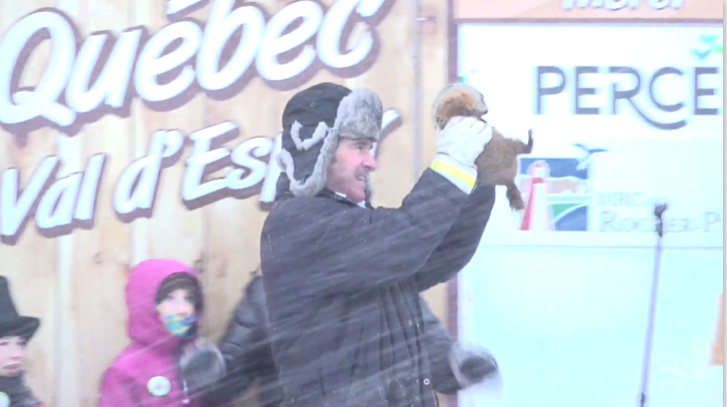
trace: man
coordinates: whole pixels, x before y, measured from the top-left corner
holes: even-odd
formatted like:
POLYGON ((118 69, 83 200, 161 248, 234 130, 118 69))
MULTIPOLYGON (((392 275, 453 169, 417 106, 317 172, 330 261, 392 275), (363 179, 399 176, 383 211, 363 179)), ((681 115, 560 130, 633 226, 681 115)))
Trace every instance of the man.
POLYGON ((261 261, 274 356, 286 397, 280 407, 359 407, 436 406, 428 350, 423 340, 425 329, 419 293, 452 277, 467 264, 475 252, 495 201, 494 185, 476 185, 477 169, 474 162, 492 136, 492 128, 475 118, 454 118, 437 136, 438 153, 431 167, 426 169, 399 209, 371 208, 369 175, 377 166, 369 150, 378 139, 382 114, 381 100, 369 90, 352 91, 336 84, 322 83, 302 91, 292 97, 284 109, 280 184, 286 184, 265 222, 261 236, 261 261))
MULTIPOLYGON (((258 383, 258 398, 260 407, 279 407, 285 395, 278 379, 278 371, 273 359, 268 326, 268 314, 265 303, 265 295, 260 274, 256 269, 246 288, 243 297, 236 307, 225 334, 218 345, 225 359, 226 376, 205 391, 205 404, 209 406, 231 406, 234 400, 248 391, 254 383, 258 383)), ((427 306, 423 299, 421 303, 426 331, 424 342, 429 350, 432 369, 432 383, 434 391, 446 394, 453 394, 496 374, 497 364, 490 354, 463 351, 449 336, 436 317, 427 306)))

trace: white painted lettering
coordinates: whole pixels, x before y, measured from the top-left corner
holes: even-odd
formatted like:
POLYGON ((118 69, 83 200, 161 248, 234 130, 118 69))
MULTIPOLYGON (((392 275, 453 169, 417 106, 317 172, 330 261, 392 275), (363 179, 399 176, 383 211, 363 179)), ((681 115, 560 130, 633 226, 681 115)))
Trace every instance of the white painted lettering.
POLYGON ((235 165, 241 167, 233 170, 226 177, 228 188, 234 191, 246 190, 255 186, 264 181, 265 177, 268 172, 268 164, 260 158, 270 155, 273 149, 274 143, 272 139, 265 137, 255 137, 244 142, 234 149, 232 156, 232 160, 235 165))
POLYGON ((99 107, 102 102, 106 105, 113 108, 119 108, 123 106, 126 96, 134 59, 139 43, 142 31, 141 29, 135 29, 121 34, 94 85, 90 87, 91 74, 94 68, 99 62, 100 52, 110 37, 108 33, 92 35, 86 40, 77 57, 75 67, 66 90, 66 101, 69 107, 80 113, 90 112, 99 107))
POLYGON ((168 83, 162 85, 158 83, 158 76, 179 67, 191 59, 195 54, 200 45, 202 33, 200 27, 190 21, 180 21, 164 27, 151 38, 142 51, 136 64, 135 83, 137 92, 142 99, 151 102, 157 102, 166 101, 178 96, 192 85, 195 79, 194 69, 190 66, 185 66, 177 77, 168 83), (162 54, 171 43, 182 38, 182 44, 172 51, 162 56, 162 54))
POLYGON ((23 189, 22 194, 18 197, 20 189, 20 174, 18 168, 12 168, 3 172, 0 188, 0 237, 3 243, 13 245, 17 242, 19 236, 22 232, 22 226, 27 222, 31 209, 38 201, 43 191, 52 180, 52 176, 57 170, 59 166, 59 158, 55 156, 48 156, 43 159, 27 186, 23 189))
POLYGON ((60 126, 70 126, 77 116, 71 109, 56 103, 73 69, 76 43, 71 25, 61 16, 53 12, 44 11, 29 15, 16 23, 6 32, 0 45, 0 117, 0 123, 11 124, 23 123, 42 117, 60 126), (34 90, 19 90, 12 94, 11 81, 16 74, 20 78, 20 72, 15 72, 20 55, 33 36, 45 30, 50 33, 52 44, 52 54, 44 74, 34 90))
POLYGON ((41 231, 48 231, 57 228, 70 225, 73 220, 74 211, 81 184, 82 173, 73 173, 54 182, 53 184, 43 196, 40 201, 36 216, 36 224, 41 231))
POLYGON ((78 196, 78 200, 74 216, 75 220, 82 222, 90 222, 94 220, 95 208, 103 171, 106 161, 106 154, 100 153, 91 156, 87 164, 86 169, 83 175, 83 179, 78 196))
POLYGON ((224 136, 238 130, 237 126, 232 122, 224 122, 193 133, 190 137, 194 142, 193 152, 187 160, 187 170, 185 173, 182 186, 182 200, 186 202, 197 200, 207 195, 223 190, 226 186, 226 181, 223 179, 219 179, 203 182, 203 174, 206 166, 221 161, 230 155, 230 150, 223 146, 210 151, 210 145, 213 139, 224 136))
POLYGON ((178 131, 171 131, 161 130, 154 133, 151 140, 147 156, 138 159, 128 166, 121 175, 114 191, 114 209, 121 217, 126 216, 136 218, 134 211, 151 211, 163 165, 162 161, 166 158, 170 158, 179 152, 183 144, 183 135, 178 131))
POLYGON ((320 5, 313 1, 305 0, 292 3, 273 16, 267 25, 267 29, 261 45, 257 59, 257 68, 260 75, 267 80, 275 81, 289 79, 302 73, 312 64, 316 56, 316 52, 312 45, 306 45, 295 59, 283 65, 279 64, 277 60, 278 55, 295 48, 312 38, 320 28, 323 17, 323 12, 320 5), (282 33, 286 27, 301 17, 304 22, 294 30, 284 35, 282 33))
MULTIPOLYGON (((47 125, 54 125, 69 135, 74 135, 86 124, 110 113, 122 116, 128 111, 131 101, 130 88, 154 110, 167 111, 179 108, 189 101, 199 89, 216 93, 215 99, 228 99, 241 92, 254 71, 275 89, 286 90, 301 86, 295 79, 306 80, 322 65, 315 63, 316 58, 338 75, 344 75, 341 70, 358 67, 366 70, 378 54, 374 31, 391 0, 337 0, 324 15, 322 6, 312 0, 306 0, 290 3, 266 20, 266 11, 259 5, 246 3, 238 7, 236 0, 215 0, 203 31, 196 22, 185 20, 175 21, 161 28, 139 49, 145 29, 138 26, 122 32, 112 46, 112 34, 98 32, 84 40, 73 35, 80 31, 65 13, 57 9, 45 8, 18 21, 4 35, 0 44, 0 123, 11 134, 25 134, 47 125), (35 47, 40 34, 49 31, 53 46, 51 62, 34 90, 15 89, 25 55, 35 47), (352 17, 369 26, 349 51, 341 53, 343 31, 351 22, 352 17), (236 31, 242 31, 242 37, 235 49, 230 50, 229 44, 236 31), (298 55, 282 64, 278 56, 292 52, 298 55), (286 29, 302 18, 302 24, 284 35, 286 29), (84 44, 76 57, 76 43, 84 44), (254 60, 256 69, 250 69, 254 60), (47 123, 35 119, 45 119, 47 123)), ((179 0, 167 5, 174 15, 202 6, 209 1, 179 0)))
POLYGON ((341 54, 339 50, 343 28, 353 12, 357 7, 365 11, 370 15, 374 15, 374 9, 379 10, 373 6, 375 5, 379 7, 384 3, 378 0, 339 0, 332 5, 325 17, 317 38, 317 46, 320 60, 326 65, 333 68, 344 68, 354 66, 362 62, 371 51, 374 44, 374 39, 370 32, 363 33, 356 46, 347 54, 341 54))
POLYGON ((209 19, 204 32, 202 47, 197 55, 196 67, 198 78, 198 82, 203 89, 215 91, 230 87, 247 71, 255 58, 265 30, 265 19, 261 10, 255 6, 247 5, 237 8, 233 11, 234 0, 217 0, 212 7, 209 19), (243 26, 243 37, 229 62, 223 67, 218 67, 222 49, 226 47, 233 33, 243 26))

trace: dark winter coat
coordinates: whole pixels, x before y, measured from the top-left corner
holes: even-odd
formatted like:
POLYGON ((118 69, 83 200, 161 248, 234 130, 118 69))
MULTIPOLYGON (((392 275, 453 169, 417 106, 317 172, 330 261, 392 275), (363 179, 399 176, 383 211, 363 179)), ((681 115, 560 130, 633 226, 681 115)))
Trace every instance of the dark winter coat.
MULTIPOLYGON (((22 374, 10 377, 0 377, 0 398, 5 399, 6 396, 9 402, 8 407, 42 407, 43 403, 38 400, 34 395, 31 389, 27 385, 22 374)), ((1 400, 0 403, 1 404, 7 400, 1 400)))
MULTIPOLYGON (((247 390, 257 381, 260 407, 279 407, 283 400, 283 391, 278 379, 278 371, 273 359, 269 335, 267 327, 268 319, 261 276, 255 272, 235 310, 226 332, 218 345, 225 359, 227 371, 226 378, 207 392, 206 401, 209 406, 227 406, 239 396, 248 397, 247 390)), ((446 394, 453 394, 462 388, 453 374, 448 357, 454 342, 435 315, 428 308, 426 301, 421 302, 426 332, 425 342, 429 351, 432 368, 432 383, 434 391, 446 394)))
POLYGON ((496 192, 491 185, 479 185, 469 196, 434 170, 426 169, 399 209, 363 208, 325 189, 316 196, 305 197, 281 196, 266 219, 261 236, 261 265, 270 323, 274 359, 280 370, 280 379, 286 395, 281 407, 430 407, 436 405, 428 349, 423 340, 424 320, 419 293, 452 277, 469 262, 476 250, 492 209, 496 192))

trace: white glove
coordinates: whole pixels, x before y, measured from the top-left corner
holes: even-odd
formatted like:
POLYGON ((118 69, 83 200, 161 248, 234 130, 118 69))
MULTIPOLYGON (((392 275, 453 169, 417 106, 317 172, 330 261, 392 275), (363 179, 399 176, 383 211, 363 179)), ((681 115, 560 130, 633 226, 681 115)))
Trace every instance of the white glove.
POLYGON ((471 193, 476 183, 477 169, 474 161, 482 152, 487 143, 492 139, 492 127, 474 117, 453 117, 442 130, 437 133, 437 145, 438 153, 431 168, 449 180, 467 194, 471 193))
POLYGON ((458 162, 466 166, 476 169, 474 162, 481 153, 486 145, 492 138, 492 127, 488 124, 474 117, 461 117, 457 116, 452 118, 442 130, 438 132, 436 141, 439 154, 446 155, 458 162))

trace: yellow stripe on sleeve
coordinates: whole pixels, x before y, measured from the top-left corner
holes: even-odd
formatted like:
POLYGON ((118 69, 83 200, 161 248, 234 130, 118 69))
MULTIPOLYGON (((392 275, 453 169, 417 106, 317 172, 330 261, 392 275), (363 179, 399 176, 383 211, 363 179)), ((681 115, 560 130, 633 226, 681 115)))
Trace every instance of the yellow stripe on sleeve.
POLYGON ((452 176, 458 180, 462 182, 471 188, 475 187, 476 178, 466 172, 462 170, 456 166, 441 160, 437 160, 431 165, 432 170, 439 172, 446 173, 452 176))

